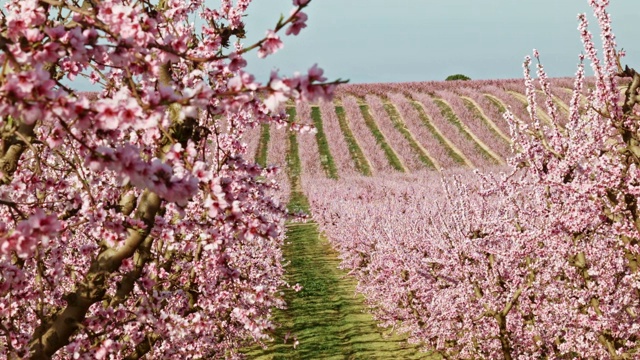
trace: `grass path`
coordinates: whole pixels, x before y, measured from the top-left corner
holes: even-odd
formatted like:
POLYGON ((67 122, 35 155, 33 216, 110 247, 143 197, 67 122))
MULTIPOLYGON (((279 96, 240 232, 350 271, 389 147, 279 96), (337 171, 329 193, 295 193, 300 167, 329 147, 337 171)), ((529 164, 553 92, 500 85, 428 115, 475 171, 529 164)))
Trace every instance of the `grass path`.
MULTIPOLYGON (((551 126, 553 122, 545 110, 539 105, 541 104, 537 104, 536 109, 536 113, 541 120, 547 125, 551 126)), ((507 92, 519 101, 526 107, 528 105, 528 101, 526 95, 513 91, 507 91, 507 92)))
POLYGON ((372 176, 372 166, 371 164, 362 151, 348 124, 344 107, 336 105, 335 110, 341 130, 345 138, 351 156, 357 170, 366 176, 372 176))
MULTIPOLYGON (((553 102, 556 106, 558 110, 562 112, 562 114, 567 115, 569 115, 570 111, 569 106, 565 103, 558 97, 554 95, 552 95, 552 100, 553 102)), ((536 93, 541 96, 541 99, 544 100, 546 99, 546 94, 541 90, 536 90, 536 93)))
POLYGON ((411 102, 412 106, 418 111, 420 118, 423 124, 434 136, 446 150, 449 155, 456 163, 470 167, 474 167, 473 163, 463 154, 461 150, 456 147, 450 140, 445 137, 442 133, 430 119, 421 103, 412 99, 411 102))
POLYGON ((407 344, 404 338, 385 336, 386 330, 378 327, 370 314, 363 312, 365 308, 360 297, 354 297, 354 282, 337 268, 339 260, 327 241, 318 232, 317 224, 307 223, 305 224, 288 224, 287 229, 288 243, 284 250, 285 258, 291 262, 287 268, 288 279, 292 284, 299 283, 305 287, 298 293, 288 289, 285 293, 289 308, 284 311, 277 311, 276 320, 282 325, 276 332, 276 339, 266 350, 256 349, 247 353, 249 359, 395 359, 429 359, 428 354, 420 353, 415 346, 407 344), (294 350, 291 337, 285 344, 284 339, 286 333, 295 335, 300 344, 294 350))
POLYGON ((258 164, 262 167, 266 167, 267 159, 268 148, 268 144, 270 139, 270 128, 269 124, 262 124, 261 129, 259 142, 255 156, 255 160, 257 164, 258 164))
MULTIPOLYGON (((587 103, 586 95, 582 94, 581 94, 579 99, 580 103, 580 106, 583 107, 587 106, 588 102, 587 103)), ((573 95, 574 91, 572 88, 564 88, 563 86, 562 91, 563 91, 567 92, 572 95, 573 95)), ((624 92, 621 94, 624 95, 624 92)))
POLYGON ((470 110, 475 112, 483 122, 489 126, 493 133, 494 133, 503 139, 507 144, 511 143, 511 139, 510 136, 506 135, 491 118, 486 115, 481 107, 476 101, 471 98, 464 96, 460 96, 460 97, 470 109, 470 110))
MULTIPOLYGON (((275 311, 275 321, 281 324, 274 334, 275 341, 268 343, 267 349, 254 348, 244 352, 249 359, 271 360, 282 359, 432 359, 439 358, 419 351, 416 346, 408 344, 403 337, 388 334, 388 330, 378 327, 370 314, 366 313, 362 298, 354 296, 355 282, 338 268, 340 261, 328 242, 319 232, 317 223, 288 223, 287 228, 287 241, 283 250, 285 259, 291 263, 287 266, 287 279, 291 284, 300 283, 304 288, 298 292, 288 289, 284 291, 289 309, 275 311), (295 350, 292 343, 294 334, 300 343, 295 350), (285 337, 289 338, 285 343, 285 337)), ((289 205, 290 210, 295 210, 309 212, 309 204, 301 189, 300 178, 300 163, 296 136, 292 133, 289 138, 289 152, 287 160, 287 169, 292 185, 292 192, 289 205)))
POLYGON ((324 132, 320 110, 318 106, 311 106, 311 117, 314 125, 317 131, 315 135, 320 155, 321 164, 328 178, 338 179, 338 171, 330 151, 329 145, 324 132))
POLYGON ((387 159, 392 167, 396 170, 400 172, 407 172, 406 167, 402 162, 399 157, 390 145, 378 127, 370 111, 369 106, 365 104, 366 105, 359 105, 360 110, 367 126, 371 131, 376 140, 377 144, 381 147, 384 152, 387 159))
POLYGON ((398 110, 393 103, 386 99, 383 99, 384 107, 393 123, 395 129, 401 133, 409 143, 412 148, 418 155, 419 160, 428 167, 440 171, 441 167, 433 157, 429 155, 428 151, 418 142, 407 128, 398 110))
POLYGON ((508 110, 508 106, 500 99, 490 94, 485 93, 484 96, 497 107, 500 113, 504 114, 508 110))

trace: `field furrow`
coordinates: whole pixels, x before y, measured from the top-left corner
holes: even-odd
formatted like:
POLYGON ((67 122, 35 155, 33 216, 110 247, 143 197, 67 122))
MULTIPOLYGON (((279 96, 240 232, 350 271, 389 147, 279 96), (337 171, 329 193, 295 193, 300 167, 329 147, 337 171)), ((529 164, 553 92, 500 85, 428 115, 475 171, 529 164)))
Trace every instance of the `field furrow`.
POLYGON ((340 124, 340 128, 348 145, 348 149, 354 162, 354 165, 359 172, 366 176, 372 176, 373 167, 372 163, 368 160, 351 129, 348 123, 345 110, 343 106, 335 106, 335 113, 340 124))
POLYGON ((369 107, 372 121, 376 126, 371 131, 379 131, 381 137, 380 141, 386 142, 396 157, 398 157, 403 167, 412 172, 425 169, 426 165, 421 161, 419 153, 412 147, 410 142, 401 132, 398 126, 398 122, 394 120, 382 101, 379 97, 371 95, 367 95, 365 99, 369 107))
POLYGON ((485 155, 489 156, 499 164, 505 164, 504 160, 510 153, 510 147, 500 136, 496 134, 488 124, 482 120, 478 113, 469 108, 457 94, 446 91, 440 91, 435 94, 445 106, 441 106, 445 111, 451 110, 452 117, 450 119, 462 133, 466 137, 477 145, 485 155))
MULTIPOLYGON (((540 102, 536 108, 536 113, 539 118, 547 125, 551 125, 553 122, 546 111, 540 106, 540 102)), ((512 96, 524 106, 526 107, 528 104, 526 95, 513 91, 508 91, 508 93, 512 96)))
POLYGON ((313 106, 311 109, 311 117, 316 130, 316 139, 320 155, 320 160, 327 177, 334 179, 338 179, 338 170, 335 163, 324 129, 323 121, 321 115, 320 110, 318 106, 313 106))
POLYGON ((413 95, 423 106, 429 118, 433 120, 434 126, 438 128, 441 133, 451 144, 455 145, 456 150, 465 156, 472 165, 472 167, 480 167, 492 164, 487 155, 484 155, 478 151, 479 149, 469 137, 464 135, 459 126, 456 124, 457 120, 452 110, 442 102, 433 98, 429 94, 415 93, 413 95))
MULTIPOLYGON (((302 133, 304 134, 299 134, 298 139, 300 146, 300 157, 302 165, 302 171, 305 175, 314 176, 328 176, 328 174, 322 163, 321 158, 322 157, 316 137, 312 134, 308 133, 302 133)), ((297 118, 289 120, 305 125, 312 125, 313 123, 310 115, 311 111, 311 108, 309 104, 305 102, 299 102, 295 108, 297 118)))
POLYGON ((438 170, 459 166, 464 160, 458 155, 448 146, 446 141, 438 134, 436 129, 431 125, 429 120, 423 112, 421 106, 413 103, 404 95, 397 93, 390 93, 389 96, 391 103, 398 112, 408 132, 418 145, 435 165, 438 170))
MULTIPOLYGON (((491 117, 486 114, 483 107, 473 98, 461 95, 461 99, 465 102, 465 105, 473 111, 477 113, 481 120, 498 136, 502 138, 506 142, 510 144, 511 140, 507 132, 506 134, 497 124, 500 122, 492 120, 495 119, 497 120, 502 119, 501 113, 499 117, 495 116, 491 117)), ((495 110, 496 107, 490 103, 487 106, 495 110)), ((502 124, 507 122, 501 121, 502 124)))
MULTIPOLYGON (((279 128, 275 126, 270 126, 269 131, 269 138, 266 157, 267 166, 276 166, 281 170, 275 175, 275 179, 282 188, 276 195, 280 203, 287 203, 289 200, 289 190, 291 185, 285 171, 284 170, 286 166, 286 158, 288 150, 288 135, 290 131, 288 127, 283 126, 279 128)), ((288 108, 287 113, 289 116, 295 118, 296 115, 295 108, 288 108)))
POLYGON ((481 89, 481 92, 497 105, 501 106, 504 110, 512 113, 515 118, 527 123, 531 122, 530 116, 527 109, 527 106, 513 96, 508 93, 502 88, 495 86, 486 86, 481 89))
MULTIPOLYGON (((352 176, 358 173, 365 174, 356 165, 356 161, 362 162, 366 162, 366 159, 360 159, 357 155, 353 157, 349 147, 349 142, 346 138, 348 137, 342 129, 341 121, 338 118, 334 104, 323 100, 319 103, 318 110, 322 122, 326 140, 335 164, 339 177, 346 176, 352 176)), ((354 142, 355 148, 353 153, 359 153, 361 158, 363 156, 360 149, 352 135, 350 135, 350 141, 354 142)), ((346 131, 350 134, 352 133, 345 122, 346 131)))
MULTIPOLYGON (((433 107, 435 105, 424 102, 412 100, 411 103, 418 112, 424 126, 428 128, 430 131, 447 150, 448 154, 458 164, 464 166, 474 167, 474 165, 456 145, 451 142, 439 128, 439 125, 433 119, 438 118, 442 116, 438 109, 433 107), (428 107, 424 105, 433 105, 428 107)), ((424 100, 432 101, 429 97, 424 100)), ((443 119, 438 119, 439 124, 443 119)))
POLYGON ((366 124, 376 140, 376 142, 382 149, 389 163, 396 171, 405 172, 407 171, 405 166, 395 150, 391 146, 386 138, 378 126, 367 104, 360 104, 359 107, 366 124))
POLYGON ((426 166, 440 171, 441 167, 437 162, 429 153, 415 138, 409 130, 398 109, 394 104, 387 99, 384 103, 384 108, 392 121, 396 129, 403 135, 417 155, 419 160, 426 166))
POLYGON ((372 166, 372 173, 383 172, 390 172, 397 171, 391 164, 384 149, 372 132, 365 119, 362 111, 358 103, 356 98, 349 96, 345 96, 342 100, 347 120, 352 129, 353 133, 365 156, 372 166))
POLYGON ((260 128, 259 135, 259 140, 255 150, 255 156, 254 156, 256 163, 263 167, 267 167, 267 159, 268 149, 270 141, 270 128, 269 124, 262 124, 260 128))
POLYGON ((506 111, 506 107, 504 103, 495 97, 490 98, 486 95, 476 89, 461 88, 454 91, 457 93, 464 99, 469 102, 480 111, 481 115, 486 119, 488 125, 498 133, 501 137, 506 138, 509 143, 511 143, 511 128, 504 116, 506 111))
POLYGON ((260 144, 260 137, 261 127, 257 126, 246 131, 243 135, 243 139, 246 146, 246 150, 245 157, 249 159, 256 159, 258 148, 260 144))

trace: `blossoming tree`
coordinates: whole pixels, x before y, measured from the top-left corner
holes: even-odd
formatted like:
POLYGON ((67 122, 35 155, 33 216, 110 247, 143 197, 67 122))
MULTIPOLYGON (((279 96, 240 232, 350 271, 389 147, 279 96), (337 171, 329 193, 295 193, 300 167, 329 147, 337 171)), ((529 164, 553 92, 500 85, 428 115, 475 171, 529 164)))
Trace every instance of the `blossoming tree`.
POLYGON ((640 73, 621 65, 622 51, 618 52, 605 0, 589 0, 601 31, 603 52, 599 57, 584 14, 579 16, 579 28, 585 51, 576 74, 570 111, 566 116, 557 111, 548 78, 536 52, 538 85, 530 76, 531 56, 525 59, 525 84, 530 118, 518 120, 508 112, 515 152, 505 173, 478 173, 477 178, 467 174, 446 180, 442 196, 425 185, 416 190, 404 185, 385 185, 389 179, 372 180, 373 186, 356 188, 317 185, 310 193, 310 202, 316 218, 342 255, 344 266, 352 269, 359 282, 358 288, 365 296, 379 322, 409 333, 411 339, 439 352, 446 358, 469 359, 637 359, 640 355, 640 217, 638 206, 640 183, 640 93, 640 73), (583 61, 590 61, 595 77, 594 88, 588 88, 583 61), (542 104, 535 98, 539 88, 544 95, 542 104), (540 115, 539 107, 546 107, 546 118, 540 115))
POLYGON ((8 0, 0 20, 0 357, 45 359, 54 358, 201 358, 238 356, 237 349, 248 342, 264 339, 272 328, 270 309, 284 305, 278 291, 284 284, 281 264, 282 224, 287 212, 269 195, 278 185, 269 180, 274 168, 263 169, 244 159, 243 132, 260 123, 286 124, 287 118, 277 110, 287 99, 306 100, 331 97, 335 83, 324 83, 323 71, 315 66, 306 73, 284 78, 274 71, 264 85, 244 70, 246 54, 253 49, 263 58, 282 48, 281 33, 297 35, 305 25, 307 0, 294 0, 291 15, 282 18, 258 43, 243 47, 244 17, 251 0, 222 0, 219 8, 210 8, 204 1, 56 0, 8 0), (86 77, 101 88, 96 94, 81 93, 61 80, 86 77))

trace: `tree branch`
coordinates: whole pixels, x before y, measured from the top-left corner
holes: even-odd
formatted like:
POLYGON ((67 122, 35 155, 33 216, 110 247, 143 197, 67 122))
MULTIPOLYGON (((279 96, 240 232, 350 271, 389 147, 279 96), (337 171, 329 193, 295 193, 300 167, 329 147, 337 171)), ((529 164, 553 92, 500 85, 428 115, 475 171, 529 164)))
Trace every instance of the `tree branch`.
POLYGON ((130 230, 129 236, 122 247, 117 249, 109 248, 100 253, 92 263, 83 280, 76 285, 76 290, 65 297, 67 305, 63 310, 59 311, 48 321, 44 321, 35 331, 29 344, 31 359, 50 359, 55 352, 69 343, 70 338, 79 327, 91 306, 99 301, 103 300, 108 286, 107 280, 111 274, 118 270, 123 260, 132 256, 148 236, 154 224, 155 216, 160 207, 161 198, 156 194, 146 190, 141 197, 137 212, 136 217, 144 222, 147 227, 143 230, 130 230))
POLYGON ((19 161, 23 153, 30 146, 21 139, 32 141, 35 136, 34 130, 35 128, 35 123, 27 125, 21 121, 13 119, 18 122, 17 127, 8 129, 5 127, 2 132, 3 144, 0 160, 0 185, 7 184, 11 182, 12 177, 18 166, 19 161))

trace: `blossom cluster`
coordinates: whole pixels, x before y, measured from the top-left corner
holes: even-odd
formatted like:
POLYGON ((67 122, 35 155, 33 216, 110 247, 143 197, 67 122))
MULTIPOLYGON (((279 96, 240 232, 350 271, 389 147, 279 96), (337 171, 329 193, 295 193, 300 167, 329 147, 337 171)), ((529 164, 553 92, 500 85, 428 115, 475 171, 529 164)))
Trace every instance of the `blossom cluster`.
MULTIPOLYGON (((633 359, 640 353, 640 291, 640 229, 638 211, 639 180, 638 119, 640 73, 621 65, 622 52, 617 51, 607 8, 609 1, 589 0, 601 30, 604 57, 599 57, 584 16, 579 16, 579 28, 585 49, 573 83, 568 109, 560 110, 537 50, 524 60, 524 95, 528 106, 505 113, 511 132, 514 152, 505 167, 483 171, 445 172, 441 188, 435 185, 440 175, 431 173, 340 180, 340 184, 324 179, 305 179, 313 215, 341 255, 344 266, 358 279, 358 287, 381 324, 409 333, 410 339, 449 358, 520 359, 580 358, 591 359, 633 359), (591 85, 585 77, 583 59, 591 63, 595 76, 591 85), (529 68, 536 61, 537 86, 529 68)), ((509 91, 495 86, 487 88, 498 98, 504 98, 509 91)))
POLYGON ((294 0, 291 15, 283 18, 256 44, 244 45, 244 17, 251 0, 223 0, 216 9, 203 1, 96 1, 12 0, 5 2, 0 27, 0 189, 0 358, 116 359, 127 358, 240 358, 239 347, 266 340, 274 327, 271 309, 284 306, 279 290, 284 286, 281 248, 286 209, 273 195, 277 190, 273 168, 262 169, 246 156, 245 135, 261 124, 284 124, 287 117, 277 109, 286 100, 330 100, 335 83, 325 83, 322 70, 315 65, 306 74, 287 77, 272 73, 265 85, 245 70, 248 52, 256 49, 259 57, 269 56, 283 46, 279 34, 296 35, 306 26, 308 1, 294 0), (101 90, 95 93, 78 92, 73 85, 77 78, 85 78, 101 90))

